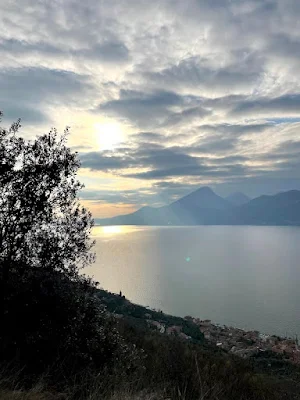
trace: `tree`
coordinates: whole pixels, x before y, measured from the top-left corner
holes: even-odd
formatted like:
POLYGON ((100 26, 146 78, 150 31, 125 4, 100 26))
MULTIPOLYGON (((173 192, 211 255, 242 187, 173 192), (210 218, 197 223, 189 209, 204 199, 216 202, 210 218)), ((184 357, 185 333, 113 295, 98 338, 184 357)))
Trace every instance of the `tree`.
POLYGON ((72 152, 66 145, 68 128, 60 138, 55 129, 44 135, 32 141, 26 141, 18 136, 21 121, 16 121, 9 130, 0 129, 0 251, 0 256, 6 267, 2 276, 5 281, 13 264, 19 262, 49 269, 54 269, 72 275, 77 273, 80 268, 92 261, 93 257, 91 250, 93 243, 89 238, 90 232, 93 222, 90 212, 78 203, 78 192, 82 187, 76 176, 80 163, 76 153, 72 152))
POLYGON ((97 285, 89 278, 79 274, 80 269, 93 261, 94 256, 92 251, 93 242, 90 238, 90 233, 93 223, 91 213, 79 204, 78 192, 82 187, 76 176, 80 164, 77 154, 72 152, 67 146, 68 128, 60 137, 54 128, 47 134, 30 141, 19 136, 20 121, 16 121, 8 130, 0 128, 0 328, 0 363, 13 362, 15 367, 27 373, 26 377, 52 370, 55 374, 55 378, 70 376, 84 368, 94 370, 114 368, 116 364, 124 363, 128 367, 136 362, 136 349, 126 344, 117 331, 109 315, 95 294, 97 285))
POLYGON ((0 128, 0 307, 0 328, 1 356, 6 358, 19 356, 28 362, 30 352, 35 363, 39 361, 33 354, 43 353, 43 358, 47 361, 56 356, 62 345, 73 340, 73 351, 75 347, 75 329, 81 326, 85 313, 93 314, 97 324, 89 323, 91 332, 93 326, 98 330, 99 318, 97 305, 93 309, 92 281, 79 275, 79 270, 93 260, 92 248, 93 244, 89 237, 93 222, 90 212, 80 205, 77 196, 82 186, 76 177, 80 163, 76 153, 72 153, 66 145, 68 130, 60 137, 54 129, 48 134, 39 137, 32 141, 25 140, 17 134, 21 126, 19 120, 7 130, 0 128), (46 355, 46 342, 52 338, 52 354, 46 355))

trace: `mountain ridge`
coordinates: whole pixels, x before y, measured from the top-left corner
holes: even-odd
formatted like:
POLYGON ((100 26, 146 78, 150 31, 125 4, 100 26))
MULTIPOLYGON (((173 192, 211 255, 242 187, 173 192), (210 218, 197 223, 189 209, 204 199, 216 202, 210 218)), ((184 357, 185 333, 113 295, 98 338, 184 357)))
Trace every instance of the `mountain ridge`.
MULTIPOLYGON (((148 206, 143 207, 133 213, 104 219, 94 219, 97 225, 155 225, 159 226, 178 225, 282 225, 292 225, 300 226, 300 190, 292 190, 278 193, 274 195, 263 195, 238 205, 234 204, 228 200, 228 195, 226 199, 218 195, 210 188, 206 186, 198 189, 181 198, 174 201, 168 205, 156 208, 148 206)), ((241 193, 231 195, 239 198, 239 200, 246 200, 247 196, 241 193)))

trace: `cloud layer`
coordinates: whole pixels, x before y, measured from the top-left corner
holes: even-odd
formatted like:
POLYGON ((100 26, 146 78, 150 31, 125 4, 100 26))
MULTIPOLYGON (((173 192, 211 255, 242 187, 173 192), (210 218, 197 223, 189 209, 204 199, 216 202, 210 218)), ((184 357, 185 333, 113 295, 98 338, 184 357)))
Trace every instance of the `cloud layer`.
POLYGON ((169 201, 203 184, 210 185, 225 194, 232 190, 240 189, 252 196, 300 187, 300 28, 299 24, 300 4, 298 0, 191 0, 187 2, 180 0, 130 0, 126 2, 119 0, 87 0, 83 2, 76 0, 41 1, 34 3, 27 0, 0 3, 0 108, 4 111, 7 123, 21 116, 27 136, 57 126, 72 125, 71 145, 79 150, 83 167, 81 175, 88 188, 82 195, 85 199, 104 201, 113 204, 156 204, 169 201), (122 128, 122 134, 109 145, 110 135, 117 135, 112 128, 105 130, 108 122, 122 128))

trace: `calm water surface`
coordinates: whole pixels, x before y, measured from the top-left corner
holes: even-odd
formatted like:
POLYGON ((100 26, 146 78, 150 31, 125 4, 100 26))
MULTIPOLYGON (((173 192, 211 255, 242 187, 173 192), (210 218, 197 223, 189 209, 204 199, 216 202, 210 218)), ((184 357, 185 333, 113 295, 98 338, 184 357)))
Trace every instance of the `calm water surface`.
POLYGON ((97 262, 86 270, 100 282, 100 286, 112 292, 122 291, 131 301, 172 314, 181 316, 192 315, 219 323, 247 329, 256 329, 266 333, 289 335, 300 334, 300 228, 292 227, 255 227, 211 226, 189 227, 148 227, 121 226, 117 227, 95 227, 93 233, 96 243, 97 262))

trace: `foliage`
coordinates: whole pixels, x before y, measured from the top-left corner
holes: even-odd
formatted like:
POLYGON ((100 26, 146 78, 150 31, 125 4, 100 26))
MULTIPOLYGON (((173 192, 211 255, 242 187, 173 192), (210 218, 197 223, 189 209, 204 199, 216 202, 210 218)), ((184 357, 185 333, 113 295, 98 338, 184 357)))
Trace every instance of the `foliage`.
POLYGON ((0 288, 1 298, 0 321, 0 357, 2 362, 12 361, 28 374, 40 374, 50 369, 58 375, 75 373, 86 368, 92 368, 100 370, 112 368, 114 363, 129 365, 135 361, 135 351, 127 346, 111 323, 107 313, 94 294, 95 286, 91 280, 79 274, 79 269, 94 259, 91 250, 93 243, 89 237, 93 221, 89 212, 79 204, 77 194, 82 186, 76 178, 76 174, 80 165, 77 155, 66 146, 67 130, 60 138, 55 130, 32 141, 26 141, 18 135, 20 120, 8 130, 0 129, 0 288))
POLYGON ((7 269, 3 271, 3 278, 6 279, 12 262, 21 262, 49 269, 53 269, 63 271, 71 276, 77 272, 79 267, 91 261, 93 256, 90 252, 92 245, 89 236, 93 221, 90 213, 78 203, 77 193, 82 187, 76 177, 80 164, 76 153, 72 153, 66 145, 68 130, 60 137, 54 129, 32 141, 26 141, 17 135, 20 127, 20 120, 8 130, 0 129, 0 188, 0 238, 1 248, 0 255, 7 269))
POLYGON ((20 367, 26 366, 26 373, 37 373, 45 372, 48 368, 66 373, 72 371, 76 373, 80 370, 87 368, 107 368, 114 359, 119 356, 118 352, 122 351, 125 360, 125 353, 129 350, 112 324, 105 310, 93 294, 93 288, 88 280, 82 278, 74 282, 59 272, 44 271, 43 269, 17 265, 16 269, 11 270, 7 288, 9 295, 5 300, 5 313, 1 339, 4 349, 1 360, 9 361, 13 359, 20 367))
POLYGON ((146 321, 146 315, 150 315, 153 320, 163 323, 167 328, 174 325, 178 325, 182 327, 182 332, 191 337, 195 341, 203 343, 204 341, 204 335, 197 326, 188 319, 186 319, 170 315, 165 314, 160 311, 150 310, 140 305, 134 304, 128 301, 124 296, 120 296, 109 293, 102 289, 97 289, 96 294, 97 296, 110 312, 124 315, 128 318, 129 316, 138 319, 140 324, 142 320, 146 321))

